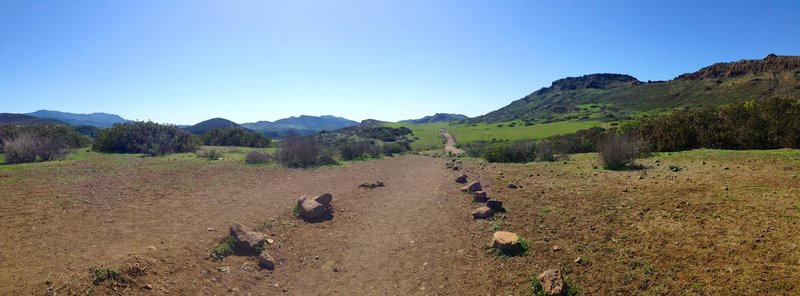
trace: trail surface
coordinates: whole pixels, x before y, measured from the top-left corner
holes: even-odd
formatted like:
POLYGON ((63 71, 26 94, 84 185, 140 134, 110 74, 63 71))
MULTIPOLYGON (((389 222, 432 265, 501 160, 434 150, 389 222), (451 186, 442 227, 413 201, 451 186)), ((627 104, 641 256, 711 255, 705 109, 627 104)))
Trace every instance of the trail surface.
POLYGON ((486 290, 493 283, 479 271, 495 258, 482 249, 489 237, 473 238, 478 230, 469 215, 471 204, 452 181, 454 172, 445 169, 443 159, 409 155, 349 164, 341 167, 303 170, 226 165, 182 159, 126 158, 123 162, 111 155, 108 162, 89 161, 53 164, 46 170, 25 169, 3 173, 0 211, 5 227, 0 228, 0 295, 58 293, 92 290, 101 294, 224 294, 232 292, 274 295, 359 295, 460 294, 486 290), (215 243, 226 237, 231 223, 238 222, 255 227, 267 221, 264 232, 275 242, 267 247, 278 263, 274 272, 259 271, 254 257, 229 256, 222 261, 210 261, 206 256, 215 243), (333 193, 334 219, 318 223, 305 223, 290 216, 289 212, 299 196, 325 193, 333 193), (93 287, 90 269, 94 267, 125 267, 139 264, 147 269, 131 283, 115 286, 106 282, 93 287), (377 179, 384 181, 387 187, 368 190, 356 188, 359 183, 377 179))
POLYGON ((445 151, 453 154, 458 155, 464 153, 464 151, 456 147, 456 143, 454 138, 450 133, 445 130, 442 130, 440 134, 444 138, 445 142, 444 147, 445 151))

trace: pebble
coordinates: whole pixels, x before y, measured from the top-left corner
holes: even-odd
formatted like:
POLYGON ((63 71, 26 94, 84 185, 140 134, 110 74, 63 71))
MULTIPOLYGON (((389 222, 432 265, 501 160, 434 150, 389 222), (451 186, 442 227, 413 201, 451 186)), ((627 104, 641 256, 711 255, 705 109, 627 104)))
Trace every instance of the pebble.
POLYGON ((215 230, 214 228, 207 228, 207 231, 211 232, 215 230))
POLYGON ((265 241, 269 244, 273 244, 274 242, 274 240, 272 239, 268 239, 265 241))
POLYGON ((556 245, 552 247, 552 250, 555 251, 559 251, 561 248, 558 246, 556 245))
POLYGON ((157 249, 155 246, 148 246, 147 249, 154 251, 158 250, 157 249))

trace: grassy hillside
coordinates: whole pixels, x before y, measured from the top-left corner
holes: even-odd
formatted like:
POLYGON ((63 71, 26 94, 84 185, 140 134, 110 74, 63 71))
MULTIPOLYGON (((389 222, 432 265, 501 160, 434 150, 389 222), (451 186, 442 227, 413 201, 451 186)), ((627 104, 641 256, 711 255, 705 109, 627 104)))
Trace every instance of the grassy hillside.
POLYGON ((613 121, 619 118, 637 117, 647 112, 663 112, 675 109, 681 109, 762 99, 775 96, 779 97, 800 98, 800 56, 777 56, 771 55, 762 60, 750 60, 712 65, 693 73, 684 74, 670 81, 641 82, 630 76, 618 74, 595 74, 572 78, 567 78, 555 81, 551 87, 541 89, 500 109, 477 118, 473 122, 500 122, 518 119, 533 121, 561 120, 584 117, 591 118, 600 118, 604 121, 613 121), (606 108, 585 114, 579 114, 585 105, 600 105, 606 108))

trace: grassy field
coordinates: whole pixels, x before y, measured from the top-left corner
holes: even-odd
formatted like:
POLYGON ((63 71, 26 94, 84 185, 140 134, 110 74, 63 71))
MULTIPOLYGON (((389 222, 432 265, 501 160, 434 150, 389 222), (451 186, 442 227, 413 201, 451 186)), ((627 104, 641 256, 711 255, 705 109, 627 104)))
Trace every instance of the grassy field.
POLYGON ((516 126, 509 126, 512 122, 488 124, 479 124, 475 125, 465 124, 452 125, 447 123, 419 124, 399 123, 389 123, 386 125, 394 128, 404 126, 412 130, 418 139, 411 147, 415 150, 426 150, 436 148, 442 146, 442 140, 439 134, 440 130, 445 129, 451 133, 455 138, 457 143, 462 144, 480 140, 513 140, 530 138, 537 139, 543 138, 555 135, 571 133, 583 129, 587 129, 596 126, 600 126, 602 123, 598 121, 564 121, 560 122, 537 124, 526 126, 522 125, 517 122, 516 126))

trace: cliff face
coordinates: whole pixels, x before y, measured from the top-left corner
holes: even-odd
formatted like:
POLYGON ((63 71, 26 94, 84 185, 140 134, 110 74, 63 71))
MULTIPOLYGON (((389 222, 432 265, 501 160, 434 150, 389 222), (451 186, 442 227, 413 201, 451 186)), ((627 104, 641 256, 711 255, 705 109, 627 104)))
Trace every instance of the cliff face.
POLYGON ((800 71, 800 56, 779 56, 772 54, 761 60, 745 60, 728 63, 719 63, 703 68, 696 72, 680 75, 675 79, 686 81, 690 80, 711 79, 733 78, 748 74, 758 74, 767 72, 772 73, 779 73, 785 71, 800 71))
POLYGON ((616 87, 632 85, 640 83, 637 79, 629 75, 621 74, 612 74, 604 73, 602 74, 592 74, 579 77, 569 77, 557 80, 552 83, 551 87, 541 89, 536 92, 544 93, 558 91, 565 91, 589 89, 608 89, 616 87))

